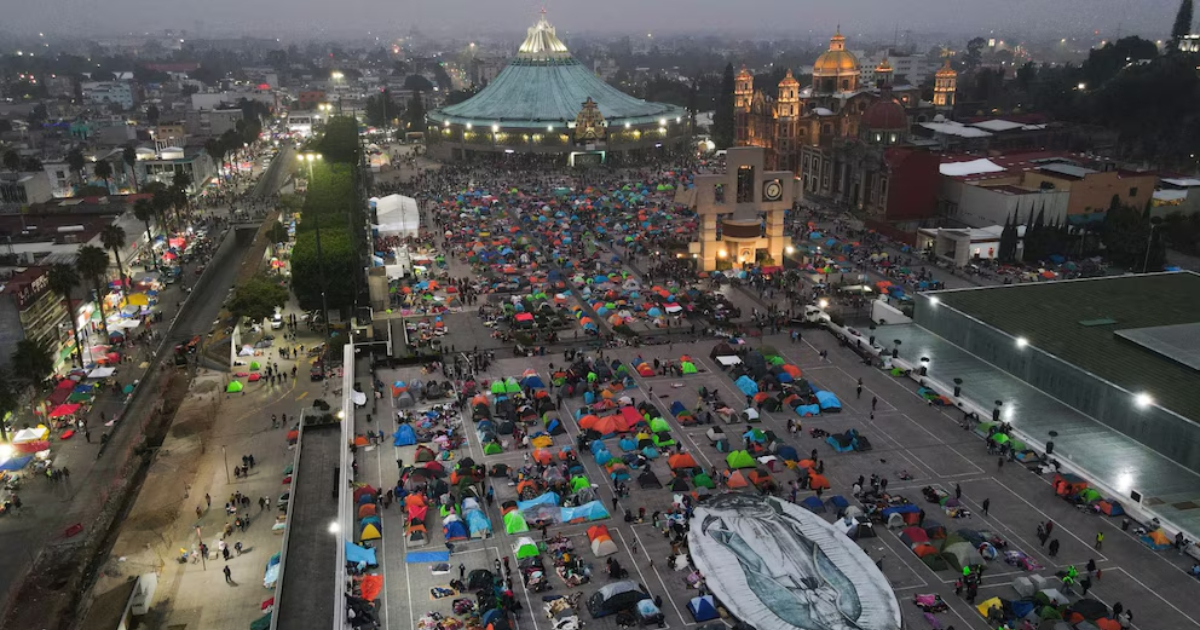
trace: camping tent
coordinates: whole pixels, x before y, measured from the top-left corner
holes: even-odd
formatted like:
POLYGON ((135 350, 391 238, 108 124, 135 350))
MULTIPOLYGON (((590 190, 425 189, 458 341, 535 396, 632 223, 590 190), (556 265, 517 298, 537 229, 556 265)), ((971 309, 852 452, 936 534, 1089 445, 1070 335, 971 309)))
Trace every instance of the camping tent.
POLYGON ((539 550, 537 545, 530 537, 520 537, 513 545, 513 551, 515 556, 518 560, 526 558, 535 557, 539 555, 539 550))
POLYGON ((718 614, 711 595, 702 596, 691 599, 687 607, 696 622, 703 622, 718 618, 718 614))
POLYGON ((730 453, 726 458, 727 464, 731 469, 750 468, 754 468, 757 464, 756 460, 745 450, 738 450, 730 453))
POLYGON ((593 553, 598 557, 601 557, 617 553, 617 547, 609 534, 607 527, 599 525, 588 528, 587 533, 593 553))
POLYGON ((529 531, 529 527, 520 511, 514 510, 504 515, 503 519, 505 524, 505 529, 508 534, 514 534, 529 531))

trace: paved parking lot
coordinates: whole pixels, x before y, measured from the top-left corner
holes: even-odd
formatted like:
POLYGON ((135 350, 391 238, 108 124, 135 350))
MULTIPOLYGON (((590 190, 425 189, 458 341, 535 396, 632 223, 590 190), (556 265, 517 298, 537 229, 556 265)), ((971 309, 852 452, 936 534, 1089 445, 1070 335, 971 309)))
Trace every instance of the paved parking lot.
MULTIPOLYGON (((1110 605, 1118 602, 1135 611, 1134 627, 1148 629, 1200 627, 1200 583, 1183 573, 1192 564, 1174 552, 1152 552, 1120 528, 1119 520, 1088 515, 1054 496, 1048 480, 1015 464, 998 465, 978 436, 959 427, 957 419, 917 397, 912 381, 895 379, 863 364, 839 348, 831 336, 812 331, 797 345, 781 334, 764 339, 797 365, 814 387, 834 392, 843 401, 843 412, 802 419, 804 433, 785 439, 804 456, 816 448, 833 489, 825 495, 850 495, 850 486, 859 475, 889 477, 889 491, 906 496, 951 530, 963 527, 992 530, 1045 566, 1044 577, 1071 563, 1080 568, 1093 558, 1103 572, 1088 595, 1110 605), (854 427, 871 440, 875 449, 865 453, 836 453, 822 440, 808 436, 815 426, 835 434, 854 427), (925 485, 953 492, 958 485, 972 517, 953 521, 920 496, 925 485), (1060 547, 1056 558, 1038 544, 1035 527, 1050 518, 1060 547), (1103 550, 1092 547, 1097 531, 1106 533, 1103 550), (855 392, 859 377, 864 380, 861 398, 855 392), (829 349, 829 360, 819 358, 819 349, 829 349), (982 515, 982 501, 989 500, 989 514, 982 515)), ((495 533, 489 539, 457 544, 450 561, 451 574, 433 575, 428 563, 406 563, 402 517, 396 506, 383 512, 382 572, 385 577, 384 620, 388 628, 413 628, 421 615, 434 610, 449 615, 453 598, 431 599, 430 587, 449 585, 462 563, 468 573, 475 568, 493 568, 498 558, 512 555, 516 537, 505 534, 498 505, 515 494, 515 487, 495 486, 497 504, 486 509, 495 533)), ((627 524, 621 517, 624 510, 667 511, 673 499, 671 490, 642 489, 633 481, 631 494, 603 524, 608 526, 619 551, 614 556, 651 595, 662 596, 667 628, 696 625, 685 606, 696 593, 684 581, 687 572, 667 569, 670 542, 649 523, 627 524)), ((626 393, 639 402, 649 396, 672 427, 672 435, 706 468, 724 469, 724 456, 708 443, 705 426, 682 428, 667 411, 675 399, 694 410, 700 386, 718 390, 731 406, 744 399, 731 380, 708 356, 715 342, 608 351, 604 357, 628 363, 636 356, 677 360, 684 352, 694 358, 700 373, 682 377, 636 377, 638 387, 626 393)), ((861 547, 881 564, 911 628, 929 627, 910 597, 919 593, 938 593, 950 603, 950 610, 937 616, 943 627, 984 629, 988 625, 975 609, 953 593, 954 573, 927 568, 894 534, 878 526, 879 537, 860 540, 861 547)), ((397 482, 396 458, 411 461, 413 447, 395 448, 388 444, 358 455, 363 480, 388 488, 397 482)), ((577 588, 588 597, 606 582, 603 562, 587 549, 586 524, 551 527, 549 533, 571 537, 580 556, 595 567, 591 583, 577 588)), ((990 597, 1017 598, 1011 581, 1027 572, 994 560, 986 570, 978 602, 990 597)), ((499 358, 483 378, 517 377, 532 367, 547 381, 551 362, 561 368, 563 355, 527 359, 499 358)), ((520 467, 525 455, 517 448, 486 457, 467 419, 467 446, 459 452, 489 466, 501 462, 520 467)), ((525 607, 517 621, 521 627, 550 628, 541 611, 541 594, 527 593, 517 578, 513 589, 525 607)), ((612 508, 613 485, 586 451, 580 459, 605 508, 612 508)), ((372 426, 364 421, 369 408, 359 413, 358 429, 396 430, 390 399, 379 400, 372 426)), ((564 400, 567 434, 554 437, 554 450, 573 443, 579 429, 572 418, 583 401, 577 397, 564 400)), ((794 413, 764 413, 761 427, 786 436, 785 421, 794 413)), ((423 550, 444 550, 439 518, 431 508, 428 523, 431 541, 423 550)), ((415 369, 381 371, 378 377, 385 382, 423 378, 415 369)), ((649 467, 666 486, 670 477, 664 455, 649 467)), ((614 616, 594 621, 583 611, 582 620, 599 629, 617 628, 614 616)), ((570 593, 547 561, 553 593, 570 593)), ((724 427, 735 447, 740 444, 735 425, 724 427)), ((774 475, 785 488, 792 472, 774 475)), ((619 457, 615 439, 608 446, 619 457)), ((524 535, 540 539, 536 530, 524 535)))

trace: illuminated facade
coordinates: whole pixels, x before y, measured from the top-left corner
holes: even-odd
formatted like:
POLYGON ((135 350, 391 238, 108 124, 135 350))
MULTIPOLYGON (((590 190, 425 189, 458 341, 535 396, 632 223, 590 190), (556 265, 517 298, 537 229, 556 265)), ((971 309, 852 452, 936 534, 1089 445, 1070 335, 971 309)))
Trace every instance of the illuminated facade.
POLYGON ((481 92, 463 102, 430 112, 427 140, 431 154, 446 160, 468 159, 494 153, 528 153, 561 154, 575 159, 603 160, 608 153, 642 151, 682 146, 690 134, 690 119, 683 109, 673 105, 645 101, 625 94, 604 82, 573 57, 543 14, 540 20, 530 29, 515 58, 481 92))
POLYGON ((785 212, 792 207, 794 176, 790 171, 772 171, 766 168, 766 149, 752 147, 728 149, 725 174, 702 174, 695 177, 696 209, 701 221, 699 239, 688 247, 702 270, 739 269, 751 265, 782 265, 783 256, 792 244, 784 229, 785 212))

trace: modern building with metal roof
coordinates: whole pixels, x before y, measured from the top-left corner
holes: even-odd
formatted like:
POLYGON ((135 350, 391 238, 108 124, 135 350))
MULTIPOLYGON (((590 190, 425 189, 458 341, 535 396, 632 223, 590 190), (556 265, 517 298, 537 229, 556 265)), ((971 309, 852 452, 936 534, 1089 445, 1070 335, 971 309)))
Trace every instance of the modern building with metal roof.
POLYGON ((642 151, 680 144, 690 132, 690 119, 682 107, 646 101, 626 94, 602 80, 572 56, 544 15, 530 29, 516 56, 500 74, 479 93, 466 101, 430 112, 430 128, 427 138, 434 154, 446 159, 467 159, 478 153, 561 153, 603 160, 609 152, 642 151))

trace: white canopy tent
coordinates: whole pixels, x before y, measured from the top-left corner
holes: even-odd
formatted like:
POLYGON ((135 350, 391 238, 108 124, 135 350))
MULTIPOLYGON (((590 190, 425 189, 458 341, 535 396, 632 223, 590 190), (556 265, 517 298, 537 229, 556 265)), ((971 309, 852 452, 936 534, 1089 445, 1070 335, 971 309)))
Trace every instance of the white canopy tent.
POLYGON ((410 197, 395 194, 378 199, 376 206, 377 219, 378 223, 375 227, 381 235, 387 236, 394 235, 404 237, 417 235, 420 227, 420 214, 416 200, 410 197))

